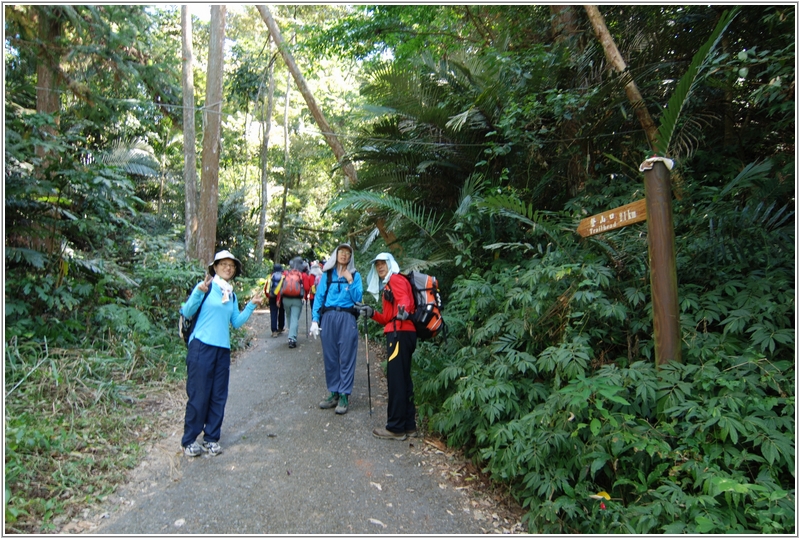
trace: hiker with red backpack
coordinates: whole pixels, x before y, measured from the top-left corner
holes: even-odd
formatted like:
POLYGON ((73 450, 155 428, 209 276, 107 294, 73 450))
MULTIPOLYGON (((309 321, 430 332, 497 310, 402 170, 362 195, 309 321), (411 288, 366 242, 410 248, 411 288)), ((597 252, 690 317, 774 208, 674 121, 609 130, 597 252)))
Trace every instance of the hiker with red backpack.
POLYGON ((388 359, 386 373, 388 389, 387 420, 385 428, 376 428, 372 431, 374 436, 383 439, 404 440, 409 436, 417 436, 416 418, 411 373, 412 356, 416 348, 417 340, 416 328, 410 317, 415 312, 415 301, 409 280, 401 274, 399 266, 392 255, 384 252, 377 255, 372 261, 372 266, 367 277, 367 291, 377 299, 382 296, 382 313, 367 305, 359 305, 361 315, 371 319, 384 326, 384 334, 386 338, 388 359))
POLYGON ((313 307, 313 304, 319 282, 322 275, 322 270, 318 261, 312 261, 308 274, 308 279, 309 285, 307 290, 309 305, 313 307))
POLYGON ((288 348, 297 348, 297 337, 299 320, 303 305, 303 300, 305 296, 304 285, 304 276, 302 272, 303 261, 301 257, 297 256, 289 262, 289 270, 283 272, 282 278, 278 288, 277 304, 285 309, 287 320, 288 318, 288 348))

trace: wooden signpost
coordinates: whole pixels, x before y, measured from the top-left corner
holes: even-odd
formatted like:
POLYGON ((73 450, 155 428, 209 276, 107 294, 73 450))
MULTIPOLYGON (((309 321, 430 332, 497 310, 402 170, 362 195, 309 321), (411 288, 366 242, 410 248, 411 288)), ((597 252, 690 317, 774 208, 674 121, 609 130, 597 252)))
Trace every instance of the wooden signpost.
POLYGON ((642 199, 634 202, 581 220, 577 229, 577 233, 584 237, 608 231, 625 226, 643 221, 647 219, 646 205, 646 200, 642 199))
POLYGON ((644 162, 640 167, 645 177, 645 199, 634 202, 581 220, 576 232, 585 237, 605 232, 647 220, 649 258, 656 366, 672 361, 681 361, 681 348, 673 222, 670 178, 668 166, 663 158, 653 158, 644 162))

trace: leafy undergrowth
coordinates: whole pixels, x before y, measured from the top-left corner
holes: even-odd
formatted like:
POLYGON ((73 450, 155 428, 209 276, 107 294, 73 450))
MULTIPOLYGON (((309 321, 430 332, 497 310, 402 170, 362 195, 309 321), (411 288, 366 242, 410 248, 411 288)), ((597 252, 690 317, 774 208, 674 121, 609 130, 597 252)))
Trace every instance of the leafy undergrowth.
POLYGON ((751 271, 719 282, 705 283, 700 294, 682 296, 683 361, 655 365, 645 292, 621 288, 610 267, 599 261, 574 262, 574 254, 556 251, 515 266, 500 263, 490 272, 457 282, 446 314, 451 338, 434 346, 423 345, 415 355, 415 385, 419 408, 431 431, 441 433, 451 447, 460 448, 496 481, 506 484, 527 511, 525 522, 531 533, 636 533, 795 533, 795 399, 794 330, 791 324, 794 307, 790 268, 774 264, 767 274, 751 271))
POLYGON ((56 531, 54 522, 74 515, 83 507, 103 499, 138 461, 141 455, 141 444, 151 439, 147 406, 169 378, 164 371, 148 373, 157 381, 145 382, 134 374, 136 361, 131 354, 125 360, 96 350, 54 349, 30 344, 21 346, 14 340, 6 345, 5 449, 5 533, 51 533, 56 531))
MULTIPOLYGON (((524 521, 526 511, 514 498, 513 494, 506 484, 493 480, 490 474, 477 467, 461 450, 448 446, 445 439, 436 433, 426 431, 426 426, 420 425, 419 431, 422 436, 415 445, 415 450, 424 456, 424 466, 428 467, 445 483, 451 488, 466 491, 469 498, 468 504, 474 518, 479 521, 484 533, 513 534, 526 532, 524 521)), ((370 347, 371 363, 376 373, 377 382, 382 389, 383 394, 387 392, 385 373, 382 368, 387 356, 379 326, 373 325, 369 330, 378 330, 371 336, 370 347)))
MULTIPOLYGON (((180 423, 180 418, 161 416, 172 414, 175 407, 163 405, 185 374, 180 365, 185 350, 180 343, 174 350, 170 361, 157 354, 158 348, 134 347, 126 340, 102 352, 95 349, 54 349, 29 343, 20 346, 14 338, 6 346, 5 451, 5 533, 57 533, 60 524, 71 520, 87 507, 99 504, 122 482, 143 457, 143 448, 157 438, 158 431, 153 422, 162 419, 180 423)), ((247 340, 242 329, 233 337, 238 346, 245 346, 247 340)))

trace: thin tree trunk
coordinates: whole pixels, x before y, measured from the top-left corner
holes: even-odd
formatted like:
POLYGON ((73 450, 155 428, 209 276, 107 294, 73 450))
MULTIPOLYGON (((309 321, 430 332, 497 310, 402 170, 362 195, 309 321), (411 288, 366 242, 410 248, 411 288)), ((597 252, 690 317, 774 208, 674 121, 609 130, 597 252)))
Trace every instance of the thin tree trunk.
MULTIPOLYGON (((593 27, 596 36, 603 47, 607 59, 616 71, 622 74, 626 73, 627 67, 606 25, 603 16, 595 5, 585 5, 584 7, 593 27)), ((629 80, 625 85, 625 92, 640 123, 644 130, 651 149, 655 150, 657 138, 657 128, 645 105, 644 100, 633 78, 627 73, 629 80)))
MULTIPOLYGON (((579 137, 581 126, 576 117, 564 120, 564 138, 570 142, 565 142, 564 151, 570 156, 566 166, 565 183, 570 196, 574 196, 583 189, 587 175, 583 166, 584 157, 589 155, 589 141, 579 137)), ((566 5, 550 5, 551 16, 551 28, 554 43, 569 43, 569 47, 583 51, 584 45, 581 40, 574 6, 566 5)))
POLYGON ((258 9, 291 74, 294 78, 300 92, 304 98, 313 116, 346 176, 344 185, 345 189, 349 189, 348 179, 354 186, 357 182, 357 175, 352 163, 346 160, 346 152, 331 128, 317 104, 281 35, 280 31, 269 10, 265 5, 258 5, 258 9))
POLYGON ((182 51, 183 122, 184 168, 183 174, 185 191, 185 247, 187 259, 195 259, 197 254, 196 236, 198 224, 197 209, 198 204, 197 195, 197 189, 195 113, 193 66, 192 20, 187 5, 183 5, 181 9, 182 51))
POLYGON ((205 121, 201 167, 201 185, 199 211, 199 222, 197 238, 197 259, 207 264, 213 260, 216 244, 216 230, 218 218, 218 190, 221 124, 223 64, 223 53, 226 7, 212 4, 210 14, 210 33, 206 101, 204 109, 205 121))
MULTIPOLYGON (((36 109, 38 113, 50 114, 54 116, 57 126, 59 121, 60 102, 58 88, 59 78, 57 68, 59 61, 58 57, 54 57, 59 49, 53 46, 57 38, 61 35, 62 27, 61 21, 51 15, 48 10, 53 8, 44 6, 37 9, 39 19, 38 24, 41 49, 37 55, 36 109)), ((45 157, 48 152, 44 146, 36 146, 36 153, 37 157, 45 157)), ((54 136, 57 128, 50 127, 43 128, 54 136)))
MULTIPOLYGON (((724 86, 724 95, 723 108, 724 112, 723 119, 723 145, 726 147, 736 144, 734 119, 733 118, 733 100, 734 98, 733 85, 730 79, 725 79, 724 86)), ((721 47, 724 53, 729 53, 731 49, 729 36, 724 35, 721 39, 721 47)))
MULTIPOLYGON (((261 190, 261 203, 259 219, 258 238, 256 252, 256 258, 259 268, 263 262, 265 239, 267 209, 269 201, 268 149, 271 130, 272 118, 274 102, 274 91, 275 87, 274 72, 274 63, 275 57, 270 59, 268 67, 268 91, 266 113, 262 115, 262 142, 260 152, 261 190)), ((271 41, 269 45, 271 51, 271 41)))
POLYGON ((277 241, 273 261, 276 264, 280 262, 280 255, 284 233, 284 228, 287 198, 289 186, 291 179, 289 155, 289 130, 288 126, 289 114, 289 104, 291 85, 291 73, 287 71, 287 78, 284 114, 284 185, 282 205, 280 216, 277 241))

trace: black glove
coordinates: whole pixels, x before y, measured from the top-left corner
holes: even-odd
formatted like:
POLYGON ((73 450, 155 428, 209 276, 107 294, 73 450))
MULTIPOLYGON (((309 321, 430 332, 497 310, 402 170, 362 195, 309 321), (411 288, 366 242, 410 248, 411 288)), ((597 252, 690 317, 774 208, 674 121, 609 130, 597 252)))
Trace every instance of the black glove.
POLYGON ((403 305, 399 305, 398 308, 398 313, 396 317, 399 320, 404 321, 402 320, 407 320, 409 317, 409 313, 405 310, 405 306, 403 305))
POLYGON ((371 307, 362 303, 357 303, 353 306, 359 311, 360 316, 365 316, 371 319, 374 314, 374 309, 371 307))

